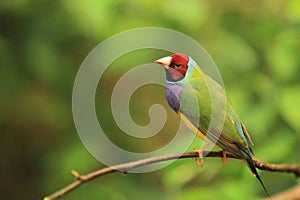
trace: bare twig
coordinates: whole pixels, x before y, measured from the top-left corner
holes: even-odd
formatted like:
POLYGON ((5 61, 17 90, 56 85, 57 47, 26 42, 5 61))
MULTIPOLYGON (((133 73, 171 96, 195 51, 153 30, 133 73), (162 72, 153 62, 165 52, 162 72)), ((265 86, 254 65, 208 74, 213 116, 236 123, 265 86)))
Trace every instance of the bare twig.
POLYGON ((267 171, 277 172, 281 172, 292 173, 298 178, 300 177, 300 166, 295 164, 270 164, 255 158, 253 158, 254 163, 255 161, 256 168, 267 171))
MULTIPOLYGON (((186 158, 198 158, 199 156, 198 152, 187 152, 185 153, 173 154, 148 158, 132 162, 122 164, 104 168, 94 171, 85 175, 80 175, 77 171, 73 170, 72 173, 76 178, 77 180, 68 185, 62 189, 44 198, 44 200, 53 200, 58 198, 75 189, 84 183, 92 180, 98 177, 104 176, 104 175, 119 171, 127 172, 134 168, 151 164, 170 160, 186 158)), ((293 173, 296 177, 300 177, 300 166, 296 165, 280 164, 270 164, 255 158, 252 158, 257 168, 263 170, 276 172, 280 172, 293 173)), ((202 152, 207 157, 223 157, 223 152, 202 152)), ((227 154, 227 158, 239 159, 229 154, 227 154)))

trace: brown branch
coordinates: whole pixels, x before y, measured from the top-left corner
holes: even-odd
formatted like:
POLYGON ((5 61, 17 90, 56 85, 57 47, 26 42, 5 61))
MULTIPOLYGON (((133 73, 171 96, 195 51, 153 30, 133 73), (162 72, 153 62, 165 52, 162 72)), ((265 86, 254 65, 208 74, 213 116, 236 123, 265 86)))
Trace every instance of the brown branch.
MULTIPOLYGON (((134 168, 151 164, 170 160, 188 158, 198 158, 199 156, 198 152, 187 152, 185 153, 173 154, 148 158, 132 162, 122 164, 104 168, 94 171, 85 175, 80 175, 77 171, 73 170, 72 173, 76 178, 77 180, 68 185, 62 189, 44 198, 44 200, 53 200, 58 198, 75 189, 84 183, 92 180, 98 177, 104 176, 104 175, 119 171, 125 172, 125 173, 134 168)), ((274 164, 270 164, 255 158, 252 158, 257 168, 263 170, 275 172, 280 172, 293 173, 296 177, 300 177, 300 165, 274 164)), ((223 152, 202 152, 207 157, 223 157, 223 152)), ((229 154, 227 154, 227 158, 239 159, 229 154)))
POLYGON ((261 170, 276 172, 280 172, 293 173, 298 179, 300 176, 300 166, 295 164, 270 164, 255 158, 253 158, 254 163, 255 161, 256 168, 260 169, 261 170))

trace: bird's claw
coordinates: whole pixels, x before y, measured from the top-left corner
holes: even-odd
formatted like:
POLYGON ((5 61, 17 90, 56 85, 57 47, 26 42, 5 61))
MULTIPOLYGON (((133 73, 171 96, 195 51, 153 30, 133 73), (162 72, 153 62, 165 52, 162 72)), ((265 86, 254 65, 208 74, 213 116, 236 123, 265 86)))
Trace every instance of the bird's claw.
POLYGON ((202 168, 204 167, 204 160, 203 151, 205 151, 201 148, 197 148, 199 149, 194 149, 193 152, 197 152, 199 156, 200 157, 194 158, 196 162, 196 164, 202 168))
POLYGON ((222 150, 219 150, 222 152, 223 156, 221 158, 222 162, 222 166, 226 165, 227 164, 227 160, 226 151, 222 150))

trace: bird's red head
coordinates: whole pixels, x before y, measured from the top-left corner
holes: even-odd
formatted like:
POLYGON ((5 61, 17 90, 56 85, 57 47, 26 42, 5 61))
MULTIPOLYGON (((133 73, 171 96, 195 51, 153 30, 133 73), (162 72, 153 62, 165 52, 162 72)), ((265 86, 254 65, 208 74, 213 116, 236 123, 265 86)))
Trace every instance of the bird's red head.
POLYGON ((167 80, 175 82, 181 80, 185 77, 188 67, 189 58, 187 55, 183 54, 172 54, 172 55, 165 57, 155 61, 157 63, 165 67, 167 76, 167 80))

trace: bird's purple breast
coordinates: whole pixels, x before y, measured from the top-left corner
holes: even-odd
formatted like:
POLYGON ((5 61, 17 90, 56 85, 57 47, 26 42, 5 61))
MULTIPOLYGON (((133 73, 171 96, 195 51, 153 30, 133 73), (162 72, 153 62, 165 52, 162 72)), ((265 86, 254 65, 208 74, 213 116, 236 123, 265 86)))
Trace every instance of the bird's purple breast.
POLYGON ((179 97, 182 91, 182 86, 178 84, 168 83, 167 81, 165 90, 166 96, 166 98, 169 105, 175 112, 178 112, 180 107, 180 104, 179 97))

